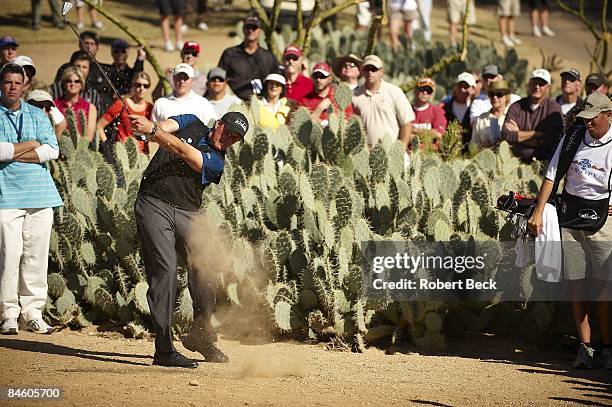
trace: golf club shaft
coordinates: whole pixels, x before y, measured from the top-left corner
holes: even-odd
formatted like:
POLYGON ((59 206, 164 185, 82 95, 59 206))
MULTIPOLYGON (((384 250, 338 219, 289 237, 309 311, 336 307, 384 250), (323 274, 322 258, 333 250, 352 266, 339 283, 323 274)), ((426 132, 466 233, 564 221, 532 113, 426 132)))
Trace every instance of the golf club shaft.
POLYGON ((106 73, 81 38, 79 34, 72 24, 67 18, 66 16, 62 16, 67 24, 68 24, 79 40, 82 47, 89 55, 98 68, 101 73, 106 81, 109 85, 115 94, 120 100, 124 108, 129 114, 129 110, 125 101, 121 94, 118 91, 108 77, 106 73))

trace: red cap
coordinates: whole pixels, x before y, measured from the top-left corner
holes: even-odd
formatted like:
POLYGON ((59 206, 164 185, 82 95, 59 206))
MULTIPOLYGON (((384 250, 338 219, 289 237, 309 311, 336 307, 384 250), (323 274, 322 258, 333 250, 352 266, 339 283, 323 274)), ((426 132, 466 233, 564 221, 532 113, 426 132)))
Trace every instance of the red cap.
POLYGON ((312 73, 318 72, 322 73, 326 76, 329 76, 331 73, 331 69, 329 65, 327 63, 323 62, 318 62, 320 63, 315 64, 313 68, 312 73))
POLYGON ((184 51, 188 49, 192 49, 193 50, 199 54, 201 51, 201 49, 199 43, 194 41, 188 41, 184 43, 182 50, 184 51))
POLYGON ((298 47, 294 45, 289 45, 285 50, 283 56, 294 55, 298 57, 300 57, 304 54, 302 54, 302 50, 298 47))

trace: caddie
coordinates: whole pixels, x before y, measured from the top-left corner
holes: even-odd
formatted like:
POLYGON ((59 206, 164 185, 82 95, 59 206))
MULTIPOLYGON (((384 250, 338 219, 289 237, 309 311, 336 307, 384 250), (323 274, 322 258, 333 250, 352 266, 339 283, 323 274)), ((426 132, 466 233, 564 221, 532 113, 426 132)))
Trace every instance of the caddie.
POLYGON ((585 299, 597 299, 596 306, 602 339, 601 364, 606 369, 612 369, 612 358, 611 333, 612 317, 610 313, 612 293, 612 218, 612 194, 612 103, 606 95, 594 91, 585 99, 584 108, 576 117, 583 120, 584 125, 574 126, 574 130, 566 135, 559 144, 547 170, 546 177, 540 189, 535 210, 528 222, 529 229, 537 235, 543 226, 543 213, 545 205, 556 189, 563 175, 566 180, 561 199, 557 203, 557 211, 563 245, 563 272, 565 280, 570 280, 572 292, 572 307, 577 330, 581 344, 574 364, 574 368, 591 369, 595 364, 595 352, 591 344, 591 303, 585 299))
MULTIPOLYGON (((147 294, 155 335, 155 352, 153 364, 162 366, 196 368, 199 363, 180 354, 173 345, 171 329, 173 312, 175 304, 177 276, 177 256, 187 254, 187 242, 192 222, 197 215, 202 201, 202 192, 211 183, 219 183, 223 172, 225 150, 239 140, 243 139, 249 128, 248 119, 240 112, 229 112, 215 122, 213 128, 209 128, 194 115, 186 114, 175 116, 155 124, 141 116, 131 115, 130 119, 134 130, 159 144, 160 148, 151 160, 143 175, 134 210, 149 289, 147 294)), ((194 322, 190 333, 182 342, 187 349, 201 353, 207 362, 223 363, 229 360, 214 344, 217 338, 210 323, 215 303, 213 283, 204 272, 189 265, 189 290, 193 300, 194 322)))

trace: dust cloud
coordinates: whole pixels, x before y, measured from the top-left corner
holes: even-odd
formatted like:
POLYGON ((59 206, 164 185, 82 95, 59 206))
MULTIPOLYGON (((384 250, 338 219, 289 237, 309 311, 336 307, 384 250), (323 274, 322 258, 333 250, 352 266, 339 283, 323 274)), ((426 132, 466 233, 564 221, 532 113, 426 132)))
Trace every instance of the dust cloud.
POLYGON ((294 358, 290 361, 282 361, 272 355, 265 355, 261 353, 245 355, 241 368, 241 378, 267 378, 293 376, 299 377, 303 377, 307 375, 306 364, 304 358, 294 358))

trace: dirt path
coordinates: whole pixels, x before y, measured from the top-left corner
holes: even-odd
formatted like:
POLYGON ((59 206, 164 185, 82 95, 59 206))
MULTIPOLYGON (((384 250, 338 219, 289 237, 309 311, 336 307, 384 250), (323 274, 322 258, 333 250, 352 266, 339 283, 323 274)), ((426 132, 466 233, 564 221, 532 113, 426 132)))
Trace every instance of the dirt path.
MULTIPOLYGON (((150 366, 153 344, 148 341, 104 337, 96 333, 62 331, 51 336, 42 336, 28 333, 0 337, 0 386, 61 386, 64 390, 63 404, 75 405, 219 405, 242 406, 303 405, 314 406, 395 405, 475 406, 510 405, 608 405, 612 400, 612 374, 601 370, 588 372, 566 371, 572 360, 571 354, 525 348, 517 349, 515 344, 490 337, 470 337, 445 356, 427 356, 414 353, 398 353, 386 356, 381 350, 371 348, 364 354, 329 351, 320 346, 289 343, 270 343, 258 345, 244 345, 235 341, 221 340, 219 345, 232 360, 229 364, 220 365, 201 363, 197 370, 172 369, 150 366)), ((177 347, 191 357, 197 356, 177 343, 177 347)))

